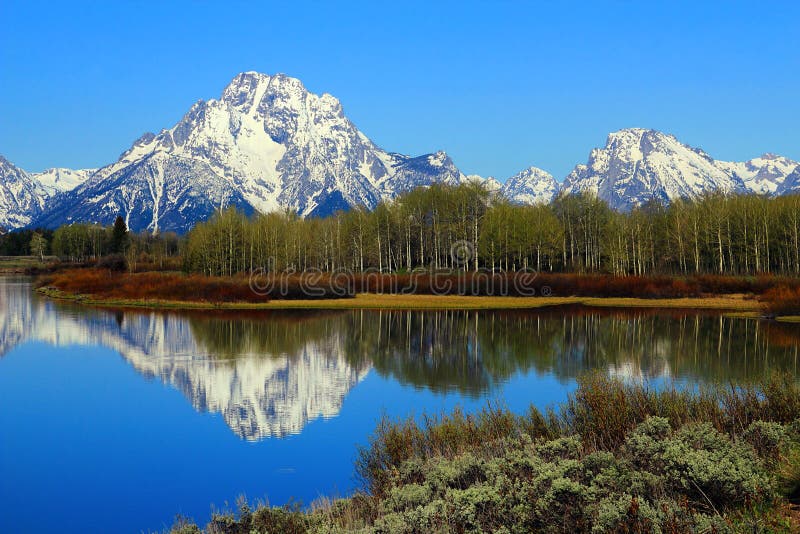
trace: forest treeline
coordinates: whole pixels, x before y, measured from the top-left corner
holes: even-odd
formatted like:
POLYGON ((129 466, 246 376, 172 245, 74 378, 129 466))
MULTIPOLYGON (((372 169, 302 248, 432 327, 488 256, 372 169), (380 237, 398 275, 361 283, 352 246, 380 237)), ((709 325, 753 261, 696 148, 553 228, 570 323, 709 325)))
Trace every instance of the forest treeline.
POLYGON ((185 236, 141 234, 115 238, 114 228, 88 224, 71 224, 51 232, 26 230, 0 236, 0 254, 51 254, 73 261, 95 260, 110 254, 124 254, 129 263, 163 266, 166 258, 181 259, 184 270, 209 275, 228 275, 260 269, 266 271, 343 270, 401 273, 419 269, 475 271, 483 268, 494 272, 533 269, 541 272, 608 273, 618 275, 691 274, 800 274, 800 195, 772 198, 754 195, 710 194, 695 200, 677 200, 666 206, 655 202, 626 212, 617 212, 590 194, 561 196, 550 204, 530 206, 510 204, 477 184, 456 186, 437 185, 415 189, 370 211, 359 207, 324 218, 302 218, 290 211, 246 216, 230 207, 217 213, 209 220, 198 224, 185 236))
POLYGON ((558 272, 606 272, 618 275, 685 274, 719 273, 726 274, 800 274, 800 195, 771 198, 753 195, 708 195, 696 200, 678 200, 667 206, 654 203, 622 213, 610 209, 606 203, 589 194, 562 196, 550 204, 530 206, 507 203, 475 183, 456 187, 439 185, 414 190, 372 210, 357 208, 325 218, 302 219, 292 212, 259 215, 249 218, 231 208, 192 228, 184 243, 183 258, 186 270, 212 275, 229 275, 258 268, 275 271, 319 269, 325 271, 344 269, 360 271, 402 272, 420 268, 473 271, 480 269, 510 271, 525 269, 558 272))
POLYGON ((183 238, 171 232, 154 235, 147 232, 135 233, 129 231, 123 218, 119 215, 112 226, 103 226, 98 224, 76 223, 62 226, 55 230, 43 228, 17 230, 0 236, 0 256, 25 256, 29 255, 38 257, 53 256, 72 263, 98 262, 106 266, 116 266, 123 270, 127 264, 134 266, 140 262, 149 267, 161 268, 176 265, 174 259, 180 256, 183 238))

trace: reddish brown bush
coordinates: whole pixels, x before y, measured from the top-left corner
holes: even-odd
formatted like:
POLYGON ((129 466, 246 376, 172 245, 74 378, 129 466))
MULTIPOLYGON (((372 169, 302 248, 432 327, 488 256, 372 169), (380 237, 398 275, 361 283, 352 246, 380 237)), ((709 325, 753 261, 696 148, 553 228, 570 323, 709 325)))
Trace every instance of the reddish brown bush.
POLYGON ((800 287, 787 287, 785 284, 780 286, 767 290, 761 298, 762 301, 766 303, 766 306, 769 312, 777 316, 800 315, 800 287))
POLYGON ((223 278, 156 272, 129 274, 116 273, 110 270, 92 269, 78 269, 57 273, 42 281, 43 285, 55 287, 62 292, 85 295, 108 299, 131 300, 155 300, 201 302, 265 302, 270 300, 269 296, 256 294, 250 289, 247 278, 223 278))
POLYGON ((104 298, 125 299, 151 299, 219 302, 263 302, 273 299, 318 299, 351 297, 357 293, 417 294, 428 295, 524 296, 668 298, 696 297, 737 293, 759 295, 775 309, 769 308, 776 314, 800 314, 800 279, 764 276, 757 277, 703 276, 682 277, 662 276, 617 276, 605 274, 517 273, 492 273, 481 272, 389 274, 375 273, 346 274, 342 273, 326 273, 264 274, 253 279, 258 291, 251 290, 251 279, 246 275, 227 277, 211 277, 168 272, 115 273, 108 269, 73 269, 55 273, 42 283, 70 293, 88 294, 104 298))

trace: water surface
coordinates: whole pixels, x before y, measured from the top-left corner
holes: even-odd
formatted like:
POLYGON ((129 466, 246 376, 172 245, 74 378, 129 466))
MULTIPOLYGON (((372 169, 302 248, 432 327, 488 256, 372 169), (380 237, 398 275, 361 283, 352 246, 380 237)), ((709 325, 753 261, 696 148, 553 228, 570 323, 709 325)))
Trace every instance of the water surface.
POLYGON ((281 505, 293 498, 308 503, 322 495, 345 495, 354 489, 353 459, 383 413, 396 418, 461 406, 472 412, 497 399, 520 413, 532 403, 542 408, 565 399, 579 373, 592 369, 633 380, 675 380, 690 384, 718 381, 740 383, 759 379, 774 370, 798 371, 799 327, 690 311, 615 310, 611 312, 573 308, 525 311, 364 311, 210 312, 178 313, 92 309, 37 298, 26 279, 0 278, 0 532, 148 532, 168 527, 177 513, 207 521, 212 503, 221 508, 241 494, 281 505))

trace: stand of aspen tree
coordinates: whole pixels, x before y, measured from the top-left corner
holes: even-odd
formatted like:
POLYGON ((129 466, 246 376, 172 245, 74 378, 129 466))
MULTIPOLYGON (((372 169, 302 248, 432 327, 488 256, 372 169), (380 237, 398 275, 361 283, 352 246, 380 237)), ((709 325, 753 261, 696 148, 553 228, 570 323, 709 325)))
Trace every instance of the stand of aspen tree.
POLYGON ((752 195, 709 195, 693 201, 679 200, 667 206, 654 202, 626 213, 612 211, 604 202, 589 194, 562 196, 549 205, 526 206, 510 204, 474 183, 455 187, 438 185, 411 191, 370 211, 359 207, 324 218, 302 219, 290 211, 247 217, 229 207, 189 232, 183 251, 185 269, 210 275, 230 275, 258 268, 274 271, 319 269, 325 271, 345 269, 356 271, 406 272, 418 268, 475 271, 479 269, 513 271, 523 269, 560 272, 606 272, 618 275, 681 274, 800 274, 800 195, 771 198, 752 195), (460 254, 451 253, 458 246, 460 254))

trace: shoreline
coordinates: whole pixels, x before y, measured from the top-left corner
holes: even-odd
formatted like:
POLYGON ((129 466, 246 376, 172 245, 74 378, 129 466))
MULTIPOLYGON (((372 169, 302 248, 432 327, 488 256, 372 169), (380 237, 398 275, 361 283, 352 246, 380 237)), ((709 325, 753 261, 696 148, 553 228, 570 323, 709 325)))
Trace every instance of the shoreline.
MULTIPOLYGON (((574 305, 601 308, 639 308, 694 309, 728 311, 746 317, 759 318, 763 308, 759 301, 740 295, 654 299, 614 297, 511 297, 443 295, 406 295, 367 293, 360 293, 351 298, 335 299, 318 299, 274 300, 267 303, 180 301, 142 299, 112 299, 95 297, 91 295, 72 294, 43 286, 35 291, 48 298, 92 306, 178 310, 278 310, 301 309, 383 309, 406 310, 483 310, 528 309, 574 305)), ((800 320, 796 318, 784 317, 785 321, 800 320)))

